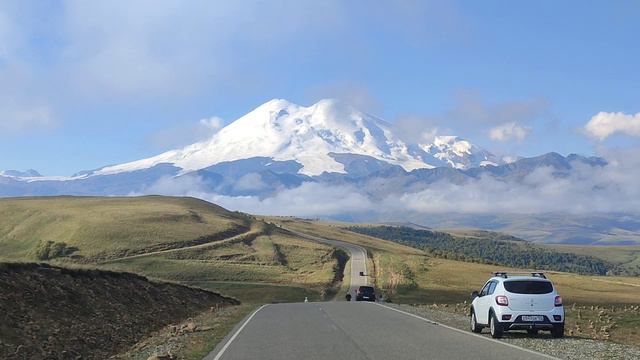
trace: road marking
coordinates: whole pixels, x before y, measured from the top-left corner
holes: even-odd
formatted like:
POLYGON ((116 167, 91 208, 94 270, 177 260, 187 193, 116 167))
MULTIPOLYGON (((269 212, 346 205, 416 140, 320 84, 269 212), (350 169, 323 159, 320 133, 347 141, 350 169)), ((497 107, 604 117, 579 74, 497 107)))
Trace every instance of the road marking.
POLYGON ((560 360, 559 358, 532 350, 520 347, 519 346, 503 342, 495 339, 489 338, 463 330, 440 323, 427 318, 423 317, 413 314, 378 303, 371 303, 391 310, 392 310, 414 318, 427 322, 431 324, 443 327, 466 335, 473 336, 478 338, 521 350, 529 353, 545 357, 551 359, 560 360))
POLYGON ((220 360, 227 349, 230 345, 254 316, 262 309, 267 306, 268 306, 268 304, 264 304, 266 305, 263 305, 253 312, 241 326, 232 336, 225 344, 214 358, 213 360, 220 360))

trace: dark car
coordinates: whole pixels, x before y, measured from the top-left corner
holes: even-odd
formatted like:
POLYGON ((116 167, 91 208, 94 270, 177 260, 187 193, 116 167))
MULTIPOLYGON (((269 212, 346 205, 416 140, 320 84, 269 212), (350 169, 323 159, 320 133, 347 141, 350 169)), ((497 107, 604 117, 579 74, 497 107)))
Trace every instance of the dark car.
POLYGON ((356 294, 356 301, 370 301, 375 302, 376 298, 376 296, 374 288, 369 286, 360 286, 357 291, 356 294))

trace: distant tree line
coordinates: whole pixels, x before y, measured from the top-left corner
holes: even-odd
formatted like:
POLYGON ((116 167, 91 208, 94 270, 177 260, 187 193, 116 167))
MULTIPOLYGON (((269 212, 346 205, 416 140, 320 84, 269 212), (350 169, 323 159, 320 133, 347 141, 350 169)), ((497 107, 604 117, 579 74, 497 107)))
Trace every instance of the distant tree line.
POLYGON ((605 275, 609 273, 616 272, 615 265, 594 257, 545 249, 525 241, 508 241, 485 238, 465 238, 438 231, 418 230, 407 227, 381 226, 377 227, 349 227, 350 231, 387 240, 423 250, 432 256, 461 261, 500 265, 510 267, 549 270, 587 274, 605 275))

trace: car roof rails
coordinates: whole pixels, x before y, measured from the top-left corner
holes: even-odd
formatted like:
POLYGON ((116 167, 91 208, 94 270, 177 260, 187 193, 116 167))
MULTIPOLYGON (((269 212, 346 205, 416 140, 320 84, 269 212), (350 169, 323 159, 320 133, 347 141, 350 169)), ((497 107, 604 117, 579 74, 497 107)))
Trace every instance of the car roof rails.
POLYGON ((547 278, 544 273, 540 271, 530 272, 506 272, 503 271, 499 272, 495 272, 494 275, 496 277, 508 278, 511 274, 511 276, 516 275, 521 275, 525 274, 530 275, 534 277, 538 277, 543 279, 547 279, 547 278))
POLYGON ((507 278, 508 276, 507 272, 496 272, 495 271, 494 276, 497 277, 507 278))

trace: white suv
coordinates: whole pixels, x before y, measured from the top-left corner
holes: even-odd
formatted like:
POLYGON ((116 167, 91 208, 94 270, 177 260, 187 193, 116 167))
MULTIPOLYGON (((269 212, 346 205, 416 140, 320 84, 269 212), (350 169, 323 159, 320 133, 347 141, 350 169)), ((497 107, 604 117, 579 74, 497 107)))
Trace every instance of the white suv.
POLYGON ((470 312, 470 325, 473 332, 479 333, 485 326, 490 328, 492 337, 497 338, 501 337, 504 331, 515 330, 527 330, 529 334, 535 334, 540 330, 550 330, 553 337, 559 338, 564 336, 564 310, 561 297, 550 282, 542 272, 529 273, 525 276, 512 273, 497 272, 494 277, 488 280, 480 292, 473 291, 470 312))

